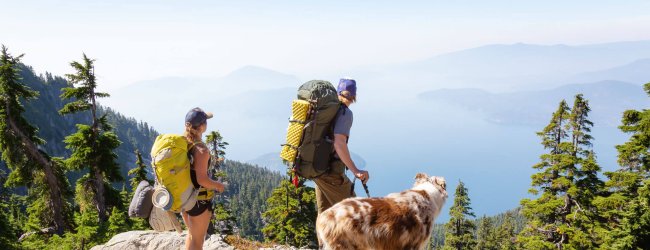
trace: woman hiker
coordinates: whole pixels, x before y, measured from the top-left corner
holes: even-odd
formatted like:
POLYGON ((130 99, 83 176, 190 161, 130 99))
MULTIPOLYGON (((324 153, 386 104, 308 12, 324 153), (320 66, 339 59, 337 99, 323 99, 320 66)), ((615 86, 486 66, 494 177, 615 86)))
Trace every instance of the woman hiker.
POLYGON ((191 175, 194 186, 199 189, 199 198, 195 206, 191 209, 182 213, 183 220, 188 229, 188 234, 186 240, 186 249, 191 250, 202 249, 205 238, 212 214, 213 210, 211 199, 201 199, 202 195, 207 197, 208 190, 215 190, 219 192, 223 192, 225 187, 222 183, 212 180, 208 175, 208 170, 210 158, 209 149, 202 140, 203 133, 207 131, 207 120, 213 117, 212 113, 207 113, 199 108, 194 108, 187 113, 185 119, 185 130, 184 135, 190 146, 189 152, 191 160, 191 175))

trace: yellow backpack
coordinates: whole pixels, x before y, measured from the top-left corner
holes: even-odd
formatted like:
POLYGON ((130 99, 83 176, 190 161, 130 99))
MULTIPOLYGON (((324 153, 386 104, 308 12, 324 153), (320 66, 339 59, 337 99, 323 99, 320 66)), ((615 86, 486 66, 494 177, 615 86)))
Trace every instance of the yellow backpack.
POLYGON ((190 172, 190 160, 188 156, 189 151, 193 145, 189 145, 185 137, 181 135, 169 134, 158 135, 153 145, 151 152, 153 172, 156 180, 156 190, 152 198, 154 205, 168 211, 177 213, 190 210, 196 203, 197 199, 206 200, 211 199, 214 193, 210 190, 206 190, 203 188, 196 189, 192 182, 190 172))

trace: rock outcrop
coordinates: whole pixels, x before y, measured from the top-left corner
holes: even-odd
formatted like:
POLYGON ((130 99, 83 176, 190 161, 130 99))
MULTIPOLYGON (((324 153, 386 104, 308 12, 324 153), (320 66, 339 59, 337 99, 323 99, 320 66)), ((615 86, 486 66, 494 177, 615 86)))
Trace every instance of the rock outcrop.
MULTIPOLYGON (((187 234, 187 230, 181 234, 174 232, 139 231, 130 231, 116 235, 106 243, 102 245, 95 246, 90 250, 174 250, 185 249, 185 238, 187 234)), ((216 250, 233 250, 234 248, 223 241, 222 236, 218 235, 211 235, 204 243, 203 249, 216 250)))

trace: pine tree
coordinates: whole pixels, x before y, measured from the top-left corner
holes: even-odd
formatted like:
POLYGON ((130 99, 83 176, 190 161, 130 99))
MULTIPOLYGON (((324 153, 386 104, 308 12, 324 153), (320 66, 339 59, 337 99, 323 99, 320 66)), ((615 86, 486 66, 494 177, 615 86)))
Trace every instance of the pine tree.
POLYGON ((224 159, 226 153, 225 150, 229 143, 224 141, 223 137, 221 135, 218 131, 211 131, 206 137, 206 141, 207 145, 210 150, 211 154, 210 165, 210 176, 216 178, 225 180, 227 176, 225 172, 221 168, 221 164, 223 163, 224 159))
POLYGON ((506 212, 503 223, 496 229, 495 235, 495 239, 499 247, 496 249, 503 250, 516 250, 515 239, 516 238, 515 231, 515 221, 514 216, 512 212, 506 212))
MULTIPOLYGON (((213 200, 213 210, 215 211, 209 228, 208 233, 213 234, 217 232, 228 235, 233 233, 236 226, 236 220, 231 210, 230 211, 229 199, 221 194, 216 194, 213 200)), ((211 152, 210 169, 210 175, 212 178, 216 178, 223 183, 227 183, 228 177, 225 171, 221 169, 221 165, 224 160, 225 150, 229 143, 224 141, 224 139, 218 131, 211 131, 206 137, 206 143, 211 152)))
POLYGON ((98 244, 98 243, 103 242, 102 232, 102 228, 97 224, 98 216, 96 209, 90 209, 80 213, 75 213, 75 221, 77 225, 76 229, 76 233, 72 234, 73 233, 66 234, 66 238, 71 242, 70 247, 74 249, 85 249, 98 244))
POLYGON ((223 161, 223 157, 224 157, 226 153, 225 150, 229 143, 224 141, 223 137, 221 135, 218 131, 211 131, 206 137, 206 142, 211 151, 211 156, 217 159, 212 159, 212 163, 217 166, 223 161))
POLYGON ((468 217, 475 217, 470 206, 471 202, 468 194, 468 190, 462 181, 459 181, 459 185, 456 187, 454 202, 450 210, 450 220, 445 226, 446 230, 445 239, 445 244, 443 249, 472 249, 476 243, 474 237, 475 223, 468 217))
POLYGON ((577 176, 576 187, 577 191, 574 198, 574 203, 585 212, 593 214, 595 209, 591 205, 592 200, 598 195, 604 184, 598 177, 598 173, 602 170, 596 162, 595 153, 591 150, 593 137, 589 133, 594 124, 588 118, 588 114, 591 110, 587 100, 583 98, 582 94, 577 94, 575 99, 571 114, 570 121, 573 148, 572 152, 574 159, 579 165, 577 176))
POLYGON ((428 249, 434 250, 443 249, 444 245, 445 237, 445 225, 443 224, 434 224, 432 229, 431 238, 429 244, 428 249))
POLYGON ((39 94, 22 83, 19 74, 19 65, 22 55, 13 57, 9 54, 7 49, 3 44, 0 59, 0 149, 2 153, 2 159, 12 171, 9 176, 6 185, 15 187, 20 186, 26 186, 29 190, 29 196, 37 201, 31 203, 29 211, 36 211, 40 213, 29 215, 37 220, 34 230, 44 227, 52 226, 57 234, 62 234, 69 226, 69 220, 67 216, 69 208, 66 199, 71 195, 68 182, 64 174, 64 170, 56 159, 51 158, 39 147, 45 142, 38 137, 36 128, 30 124, 23 116, 24 109, 21 100, 29 100, 35 98, 39 94), (43 206, 38 208, 33 206, 43 206))
POLYGON ((221 202, 215 203, 214 214, 214 221, 212 221, 215 228, 220 234, 227 235, 231 235, 235 233, 236 225, 236 219, 229 207, 227 202, 221 202))
POLYGON ((122 177, 116 162, 117 156, 114 151, 121 143, 115 134, 111 132, 112 128, 107 121, 106 115, 98 118, 96 99, 108 97, 107 93, 96 92, 97 85, 93 67, 94 60, 90 59, 84 54, 82 63, 74 61, 70 64, 76 72, 66 75, 72 86, 64 89, 61 98, 66 99, 74 99, 60 110, 60 114, 72 114, 90 110, 91 125, 77 124, 77 132, 65 138, 66 147, 72 151, 70 158, 66 160, 66 164, 72 169, 78 170, 87 169, 89 173, 84 176, 83 189, 92 193, 92 202, 97 210, 99 220, 104 223, 107 219, 107 203, 106 196, 108 192, 106 188, 111 186, 106 183, 120 181, 122 177))
POLYGON ((308 246, 313 247, 317 246, 317 242, 315 232, 315 222, 317 215, 315 200, 315 192, 313 188, 305 186, 301 183, 296 189, 291 182, 287 180, 283 180, 280 185, 274 190, 272 195, 267 201, 267 209, 262 215, 265 222, 265 226, 262 230, 266 240, 298 247, 303 247, 308 246))
POLYGON ((17 240, 16 229, 13 228, 11 220, 13 219, 11 198, 12 194, 7 189, 4 185, 6 180, 6 173, 0 168, 0 247, 3 249, 17 249, 15 243, 17 240))
MULTIPOLYGON (((609 180, 605 184, 605 194, 594 201, 595 205, 599 207, 603 219, 599 233, 603 240, 602 249, 650 249, 650 110, 644 109, 642 110, 628 110, 623 113, 622 124, 619 128, 624 132, 630 135, 630 139, 622 145, 617 145, 618 155, 618 162, 621 168, 614 172, 605 172, 609 180)), ((650 96, 650 83, 643 86, 645 91, 650 96)))
POLYGON ((499 242, 497 242, 496 233, 496 229, 494 225, 493 219, 484 215, 483 217, 479 219, 478 224, 478 228, 476 234, 476 241, 477 243, 475 247, 476 250, 495 250, 499 249, 499 242))
POLYGON ((130 180, 130 184, 132 189, 132 192, 134 192, 141 181, 145 180, 151 184, 152 184, 152 180, 148 179, 147 173, 147 169, 148 169, 147 165, 143 162, 141 153, 136 148, 135 152, 136 156, 136 164, 135 162, 136 167, 128 171, 128 175, 133 176, 130 180))
MULTIPOLYGON (((133 176, 130 180, 130 184, 132 188, 131 192, 127 192, 124 186, 121 194, 120 192, 123 202, 123 207, 127 211, 130 203, 130 198, 134 196, 135 191, 140 182, 144 180, 153 185, 153 181, 148 178, 147 173, 148 166, 143 162, 141 153, 136 148, 135 152, 136 156, 136 160, 135 167, 129 170, 128 175, 133 176)), ((144 230, 149 229, 149 225, 147 220, 142 218, 128 218, 129 230, 144 230)))
POLYGON ((529 220, 528 227, 520 233, 519 238, 525 248, 538 249, 551 249, 556 247, 560 248, 567 240, 566 233, 562 233, 559 227, 564 225, 562 215, 557 214, 564 204, 564 200, 558 196, 569 188, 570 183, 565 176, 560 176, 568 166, 572 166, 574 162, 572 158, 573 145, 565 139, 569 136, 566 127, 570 113, 567 103, 562 99, 557 110, 553 115, 550 123, 543 131, 537 133, 542 139, 542 145, 551 152, 541 156, 542 162, 532 167, 542 171, 532 176, 532 185, 540 190, 533 188, 528 191, 532 194, 537 196, 541 190, 541 195, 538 199, 532 200, 526 199, 522 200, 522 212, 529 220))
POLYGON ((603 186, 603 182, 599 179, 598 175, 601 170, 595 159, 595 154, 591 148, 593 138, 590 134, 593 123, 588 119, 588 115, 591 110, 589 106, 588 100, 584 99, 582 94, 577 94, 574 99, 574 103, 569 120, 569 126, 572 136, 571 138, 573 147, 572 154, 574 163, 567 174, 572 182, 572 187, 568 189, 566 193, 564 206, 566 213, 563 215, 568 225, 567 234, 569 241, 569 246, 580 249, 591 248, 595 248, 598 244, 600 238, 596 235, 595 222, 598 216, 597 208, 592 203, 594 199, 599 193, 603 186))
POLYGON ((602 184, 597 175, 600 168, 596 163, 594 153, 590 150, 592 137, 589 133, 593 123, 588 120, 589 107, 588 102, 579 94, 575 96, 574 106, 570 110, 565 100, 561 101, 549 124, 538 134, 542 139, 542 145, 550 152, 540 157, 542 161, 532 167, 541 171, 532 176, 532 188, 528 191, 534 195, 540 195, 536 200, 523 199, 521 203, 523 208, 522 213, 529 219, 528 226, 519 234, 519 240, 525 248, 543 249, 562 248, 578 249, 593 248, 597 245, 594 227, 594 219, 597 213, 592 201, 602 184))
POLYGON ((122 232, 126 231, 129 229, 128 222, 128 218, 125 212, 120 210, 116 207, 113 207, 108 222, 107 238, 111 238, 115 235, 122 232))

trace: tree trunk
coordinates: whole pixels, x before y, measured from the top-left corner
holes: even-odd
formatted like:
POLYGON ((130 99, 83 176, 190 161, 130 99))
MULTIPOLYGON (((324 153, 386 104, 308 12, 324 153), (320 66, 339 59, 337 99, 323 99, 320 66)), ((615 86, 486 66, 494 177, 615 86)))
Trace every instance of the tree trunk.
POLYGON ((63 208, 64 197, 62 197, 60 188, 56 179, 53 169, 53 165, 50 161, 50 164, 44 164, 44 170, 45 176, 49 189, 50 195, 50 199, 48 202, 52 209, 56 232, 57 234, 62 235, 65 230, 69 229, 64 221, 63 208))
POLYGON ((61 187, 60 187, 53 169, 54 165, 53 163, 44 157, 38 149, 36 144, 24 135, 12 119, 7 119, 11 130, 19 136, 26 148, 26 152, 30 158, 35 160, 42 167, 44 172, 44 177, 49 190, 50 198, 48 201, 48 205, 52 211, 55 230, 57 234, 62 235, 65 230, 69 229, 67 223, 66 224, 63 210, 64 208, 63 203, 65 199, 61 194, 61 187))
POLYGON ((103 222, 107 221, 106 205, 105 200, 105 190, 104 185, 103 176, 99 168, 95 166, 94 169, 94 182, 96 194, 95 195, 95 199, 96 207, 98 211, 98 216, 100 221, 103 222))
MULTIPOLYGON (((91 166, 94 172, 94 182, 96 194, 95 195, 95 201, 99 219, 101 222, 105 222, 108 219, 106 211, 105 194, 104 181, 104 177, 100 170, 98 166, 98 162, 96 160, 93 166, 91 166)), ((92 129, 94 138, 93 139, 93 149, 97 149, 96 140, 99 137, 99 129, 96 108, 97 110, 95 94, 94 88, 91 88, 90 92, 92 108, 91 106, 92 116, 92 129)), ((94 74, 94 68, 93 66, 93 72, 90 74, 94 74)))

